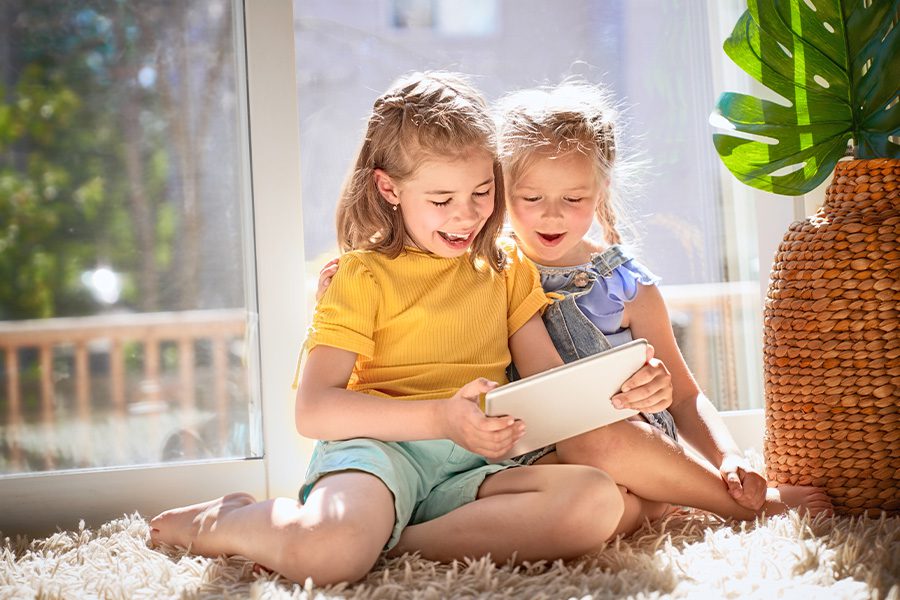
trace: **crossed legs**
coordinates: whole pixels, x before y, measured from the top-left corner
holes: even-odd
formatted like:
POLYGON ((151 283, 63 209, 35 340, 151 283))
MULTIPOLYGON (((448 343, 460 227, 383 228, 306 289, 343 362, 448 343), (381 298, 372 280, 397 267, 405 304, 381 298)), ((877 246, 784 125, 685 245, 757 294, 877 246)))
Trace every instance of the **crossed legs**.
MULTIPOLYGON (((166 511, 151 520, 151 541, 187 547, 196 554, 211 556, 240 554, 299 583, 310 577, 319 585, 361 579, 371 569, 390 537, 394 524, 393 496, 379 478, 356 470, 324 476, 315 486, 304 504, 285 498, 257 502, 248 494, 233 494, 201 504, 166 511)), ((476 500, 431 521, 406 527, 393 554, 417 550, 426 558, 444 561, 490 554, 494 561, 572 558, 595 549, 616 532, 629 504, 611 478, 594 468, 577 465, 545 465, 505 470, 485 478, 476 500)))

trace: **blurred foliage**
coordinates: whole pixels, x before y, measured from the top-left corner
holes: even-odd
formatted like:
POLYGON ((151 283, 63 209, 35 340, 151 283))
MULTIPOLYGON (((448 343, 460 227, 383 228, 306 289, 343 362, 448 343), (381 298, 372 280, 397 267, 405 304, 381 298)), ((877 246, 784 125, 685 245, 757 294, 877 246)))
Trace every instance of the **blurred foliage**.
POLYGON ((72 286, 65 276, 92 255, 92 250, 77 234, 96 221, 103 204, 103 178, 73 163, 65 154, 74 150, 66 147, 77 143, 73 124, 84 110, 78 94, 38 65, 28 65, 17 83, 12 103, 3 106, 10 118, 0 124, 0 220, 0 276, 6 285, 0 286, 0 319, 52 316, 61 293, 66 296, 64 302, 77 311, 88 299, 84 292, 66 293, 72 286))
POLYGON ((94 306, 88 289, 81 283, 81 273, 94 269, 101 262, 127 272, 131 267, 131 223, 123 203, 121 157, 116 148, 126 142, 118 125, 111 86, 115 80, 107 62, 117 54, 112 30, 116 22, 91 9, 73 8, 70 4, 39 1, 6 5, 9 35, 4 42, 12 47, 13 64, 5 76, 13 85, 0 90, 0 224, 0 277, 6 284, 0 287, 0 319, 40 318, 93 312, 94 306))
MULTIPOLYGON (((173 273, 183 263, 184 205, 196 205, 196 198, 183 198, 176 164, 185 165, 184 156, 195 147, 175 144, 175 130, 189 119, 178 102, 191 92, 184 71, 200 51, 208 55, 218 49, 189 28, 191 14, 217 17, 226 33, 230 31, 227 10, 209 12, 216 2, 200 4, 155 0, 138 3, 115 0, 4 0, 0 7, 0 59, 0 282, 0 321, 91 314, 102 308, 83 281, 84 273, 106 266, 122 276, 122 294, 116 309, 169 310, 192 301, 179 299, 177 289, 159 291, 159 280, 196 280, 197 274, 173 273), (200 38, 195 45, 183 40, 189 35, 200 38)), ((198 270, 196 258, 188 267, 198 270)))

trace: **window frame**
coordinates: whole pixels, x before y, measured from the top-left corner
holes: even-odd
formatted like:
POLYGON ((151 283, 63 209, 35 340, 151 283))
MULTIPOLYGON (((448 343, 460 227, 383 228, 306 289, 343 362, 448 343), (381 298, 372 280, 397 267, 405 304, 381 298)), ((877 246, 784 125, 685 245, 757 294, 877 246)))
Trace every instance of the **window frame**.
POLYGON ((297 435, 293 417, 294 393, 289 385, 304 334, 306 309, 303 291, 304 254, 300 194, 299 133, 292 0, 234 1, 236 52, 245 69, 246 96, 243 153, 249 167, 249 193, 253 201, 252 243, 255 247, 256 289, 258 312, 258 324, 259 354, 250 356, 250 365, 259 375, 264 453, 260 458, 232 459, 11 475, 0 478, 0 528, 4 535, 50 533, 57 528, 76 529, 82 519, 88 528, 135 511, 148 518, 167 508, 197 502, 235 491, 246 491, 258 497, 296 496, 313 444, 297 435))

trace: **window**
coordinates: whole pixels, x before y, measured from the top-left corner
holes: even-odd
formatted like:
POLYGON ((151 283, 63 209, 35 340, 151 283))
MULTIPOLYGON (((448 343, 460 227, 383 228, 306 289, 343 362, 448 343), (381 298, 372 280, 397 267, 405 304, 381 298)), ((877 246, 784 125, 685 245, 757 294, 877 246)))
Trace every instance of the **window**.
POLYGON ((240 131, 246 120, 242 74, 235 49, 235 8, 224 0, 202 2, 134 4, 65 2, 6 3, 2 111, 7 117, 0 145, 4 251, 0 263, 5 283, 0 301, 0 343, 4 348, 1 474, 142 464, 186 459, 261 456, 259 420, 253 245, 249 225, 251 209, 240 131))
MULTIPOLYGON (((383 3, 375 2, 350 8, 340 3, 294 2, 299 90, 308 294, 312 297, 319 267, 337 253, 332 222, 340 184, 349 168, 373 99, 403 72, 430 68, 456 70, 469 74, 490 100, 517 88, 556 83, 570 74, 606 84, 623 104, 627 127, 621 142, 646 161, 638 191, 628 199, 630 216, 639 229, 637 254, 663 281, 663 288, 680 345, 692 369, 709 396, 722 409, 762 407, 762 294, 760 264, 767 266, 791 213, 789 202, 760 198, 736 182, 721 166, 713 148, 708 116, 720 91, 746 86, 720 48, 745 6, 737 0, 719 2, 628 0, 605 1, 573 0, 564 4, 502 0, 492 3, 492 35, 476 39, 453 34, 438 27, 438 2, 395 0, 385 13, 383 3), (782 209, 778 217, 757 218, 758 210, 782 209)), ((484 16, 455 5, 457 18, 484 16)))
POLYGON ((292 419, 291 373, 303 332, 303 300, 292 265, 303 263, 302 247, 296 243, 300 222, 298 155, 290 2, 243 3, 237 0, 129 3, 125 2, 5 2, 0 9, 0 264, 4 283, 0 293, 0 528, 7 534, 76 526, 79 517, 93 524, 134 509, 150 516, 163 509, 242 488, 260 496, 296 494, 306 449, 297 438, 292 419))

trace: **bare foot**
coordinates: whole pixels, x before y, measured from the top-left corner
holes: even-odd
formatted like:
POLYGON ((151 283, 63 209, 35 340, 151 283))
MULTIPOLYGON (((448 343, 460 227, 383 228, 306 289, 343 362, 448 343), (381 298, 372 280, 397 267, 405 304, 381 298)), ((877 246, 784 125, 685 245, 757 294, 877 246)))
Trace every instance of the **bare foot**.
POLYGON ((152 544, 164 543, 187 548, 192 553, 204 556, 213 557, 229 553, 222 543, 215 540, 216 525, 233 510, 255 503, 255 499, 251 495, 244 493, 234 493, 209 501, 166 511, 153 518, 150 522, 152 544))
POLYGON ((781 485, 774 488, 768 488, 766 492, 766 500, 763 506, 762 511, 769 516, 786 513, 790 510, 796 510, 802 514, 807 512, 811 517, 821 513, 832 514, 833 506, 826 492, 820 488, 805 486, 781 485))

